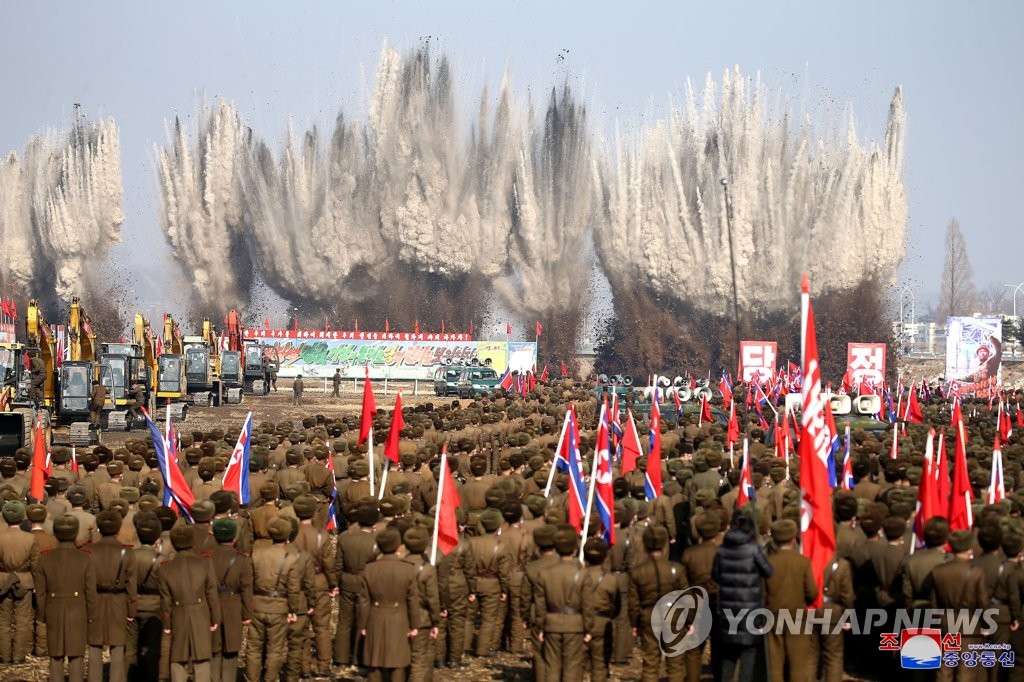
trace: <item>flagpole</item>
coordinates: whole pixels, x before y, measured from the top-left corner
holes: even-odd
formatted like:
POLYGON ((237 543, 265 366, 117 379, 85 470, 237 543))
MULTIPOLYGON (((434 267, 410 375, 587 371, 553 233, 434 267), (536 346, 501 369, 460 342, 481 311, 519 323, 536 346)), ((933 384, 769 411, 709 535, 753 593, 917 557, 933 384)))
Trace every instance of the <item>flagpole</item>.
POLYGON ((437 500, 435 506, 435 516, 430 559, 431 565, 436 565, 436 558, 438 545, 440 513, 443 497, 444 487, 446 476, 446 462, 447 456, 446 452, 442 452, 439 476, 437 500))
POLYGON ((374 457, 373 434, 373 428, 371 427, 368 432, 368 448, 369 470, 370 495, 375 496, 375 476, 374 457))
POLYGON ((560 453, 566 433, 569 422, 567 409, 566 417, 563 422, 563 426, 556 447, 555 454, 549 474, 544 493, 546 498, 550 496, 550 490, 552 485, 555 472, 557 468, 556 464, 558 455, 560 453))
POLYGON ((384 458, 383 470, 380 487, 378 491, 378 499, 382 499, 384 495, 386 487, 386 483, 388 476, 390 461, 388 457, 384 458))

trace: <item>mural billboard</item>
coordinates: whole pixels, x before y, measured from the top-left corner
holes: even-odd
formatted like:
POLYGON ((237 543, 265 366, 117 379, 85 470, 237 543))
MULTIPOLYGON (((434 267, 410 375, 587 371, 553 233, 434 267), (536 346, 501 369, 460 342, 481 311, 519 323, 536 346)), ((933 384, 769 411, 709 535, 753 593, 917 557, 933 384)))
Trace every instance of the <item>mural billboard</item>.
POLYGON ((980 398, 988 398, 996 393, 1001 383, 1002 332, 1002 319, 996 318, 948 317, 947 326, 946 381, 955 382, 961 395, 973 395, 980 398))

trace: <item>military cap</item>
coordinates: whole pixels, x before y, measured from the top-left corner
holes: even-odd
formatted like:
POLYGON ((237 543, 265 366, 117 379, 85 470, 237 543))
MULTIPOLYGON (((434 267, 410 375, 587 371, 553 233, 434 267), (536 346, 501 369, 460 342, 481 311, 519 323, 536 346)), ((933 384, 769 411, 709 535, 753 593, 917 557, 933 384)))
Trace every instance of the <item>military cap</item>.
POLYGON ((194 502, 191 508, 191 514, 195 523, 205 523, 211 520, 215 512, 215 506, 209 499, 201 499, 194 502))
POLYGON ((861 528, 868 537, 873 537, 880 531, 882 523, 881 519, 876 513, 869 511, 859 517, 859 523, 861 528))
POLYGON ((106 464, 107 473, 112 477, 114 477, 122 475, 124 471, 124 467, 123 463, 117 460, 114 460, 106 464))
POLYGON ((500 512, 490 508, 483 511, 480 516, 480 522, 483 527, 485 532, 490 533, 497 531, 500 527, 503 520, 500 512))
POLYGON ((393 554, 402 542, 402 537, 400 532, 396 529, 392 527, 387 527, 376 534, 376 542, 377 546, 383 554, 393 554))
POLYGON ((219 490, 214 492, 209 496, 209 500, 214 504, 215 510, 215 514, 224 514, 230 512, 234 505, 235 496, 231 491, 223 490, 219 490))
POLYGON ((78 485, 69 487, 67 494, 67 500, 73 507, 83 506, 87 500, 87 493, 85 487, 78 485))
POLYGON ((415 453, 406 452, 400 455, 400 462, 403 467, 415 467, 417 460, 415 453))
POLYGON ((122 519, 126 517, 130 509, 128 502, 120 498, 118 498, 111 501, 109 505, 109 509, 118 512, 122 518, 122 519))
POLYGON ((486 473, 487 464, 485 459, 481 457, 474 457, 470 462, 470 471, 473 476, 482 476, 486 473))
POLYGON ((51 448, 51 459, 53 463, 60 464, 66 464, 70 459, 70 451, 68 448, 61 446, 55 446, 51 448))
POLYGON ((540 550, 547 550, 553 548, 556 529, 554 525, 543 524, 536 527, 533 535, 534 543, 540 550))
POLYGON ((216 519, 212 525, 212 531, 215 538, 218 543, 228 543, 235 539, 238 529, 238 523, 233 519, 216 519))
POLYGON ((837 518, 841 521, 849 521, 857 514, 858 504, 857 498, 849 494, 837 495, 835 503, 836 513, 837 518))
POLYGON ((785 544, 795 540, 797 533, 797 524, 793 521, 789 519, 782 519, 772 524, 771 529, 771 536, 777 544, 785 544))
POLYGON ((974 545, 975 538, 972 532, 967 530, 958 530, 950 533, 948 541, 954 553, 962 553, 971 550, 974 545))
POLYGON ((394 517, 398 512, 398 506, 395 500, 392 496, 386 496, 380 500, 379 507, 381 515, 385 517, 394 517))
POLYGON ((560 523, 564 523, 567 519, 566 513, 564 510, 552 507, 545 510, 544 515, 545 522, 548 524, 556 525, 560 523))
POLYGON ((176 551, 183 551, 192 549, 195 535, 190 525, 176 525, 170 531, 170 537, 172 545, 176 551))
POLYGON ((369 501, 359 503, 356 513, 357 520, 360 526, 369 527, 377 523, 380 519, 380 511, 376 503, 369 501))
POLYGON ((0 476, 9 477, 16 475, 17 471, 16 461, 12 458, 4 458, 0 460, 0 476))
POLYGON ((31 504, 26 507, 26 516, 31 523, 44 523, 48 514, 45 506, 40 504, 31 504))
POLYGON ((141 511, 154 511, 161 506, 160 500, 154 494, 147 494, 140 496, 136 507, 141 511))
POLYGON ((138 537, 141 543, 149 545, 155 542, 160 536, 162 532, 162 525, 158 516, 153 512, 138 512, 133 516, 132 521, 138 537))
POLYGON ((698 533, 703 540, 707 540, 715 537, 721 531, 721 519, 719 515, 715 513, 702 513, 697 517, 696 525, 698 533))
POLYGON ((118 512, 111 510, 107 510, 99 513, 96 517, 96 524, 102 536, 107 536, 116 535, 120 530, 122 523, 122 517, 118 512))
POLYGON ((642 538, 644 546, 648 551, 658 551, 664 548, 668 541, 668 532, 663 526, 652 526, 645 528, 642 538))
POLYGON ((260 496, 265 501, 272 501, 277 499, 279 492, 279 485, 271 481, 266 481, 260 488, 260 496))
POLYGON ((127 504, 133 504, 138 502, 140 498, 140 492, 138 488, 133 486, 125 486, 120 489, 119 494, 120 499, 124 500, 127 504))
POLYGON ((273 542, 282 542, 286 541, 291 533, 291 524, 283 516, 277 516, 268 521, 268 531, 273 542))
POLYGON ((560 526, 555 531, 555 551, 558 552, 558 556, 569 556, 573 555, 579 546, 577 543, 578 539, 575 528, 560 526))
POLYGON ((20 500, 23 496, 16 491, 13 486, 9 484, 0 486, 0 500, 5 501, 13 501, 20 500))
POLYGON ((301 451, 293 448, 286 451, 286 464, 290 466, 296 466, 301 464, 303 459, 301 451))
POLYGON ((603 539, 596 537, 591 537, 584 545, 584 558, 589 565, 600 565, 604 563, 608 553, 608 548, 603 539))
POLYGON ((349 463, 348 471, 351 477, 356 479, 368 476, 369 472, 369 463, 364 459, 358 459, 349 463))
POLYGON ((526 505, 531 514, 535 519, 543 515, 547 504, 547 499, 540 495, 529 495, 526 500, 526 505))
POLYGON ((19 501, 6 501, 3 505, 1 512, 4 520, 9 524, 13 526, 21 523, 25 518, 26 509, 24 504, 19 501))
POLYGON ((507 498, 505 492, 496 486, 492 486, 485 491, 485 500, 486 506, 491 508, 500 509, 507 498))
POLYGON ((177 513, 169 507, 161 506, 154 510, 154 512, 160 520, 163 531, 169 531, 175 524, 177 520, 177 513))
POLYGON ((883 521, 882 525, 883 531, 887 540, 896 540, 903 536, 906 530, 906 522, 902 517, 896 516, 889 516, 883 521))
POLYGON ((53 533, 57 540, 63 542, 69 542, 74 541, 77 537, 79 529, 79 521, 77 517, 69 514, 63 514, 54 519, 53 526, 53 533))
POLYGON ((301 495, 306 494, 310 492, 310 487, 308 481, 297 481, 285 487, 285 494, 286 498, 293 501, 301 495))
POLYGON ((300 495, 293 500, 293 509, 300 520, 312 518, 316 511, 318 502, 315 497, 307 493, 300 495))
POLYGON ((408 494, 412 489, 412 485, 407 481, 403 480, 397 482, 393 485, 391 490, 393 495, 399 495, 408 494))
POLYGON ((1024 536, 1016 532, 1011 532, 1004 535, 1002 547, 1004 553, 1008 559, 1012 560, 1024 550, 1024 536))
POLYGON ((945 518, 939 517, 933 517, 926 522, 924 528, 924 538, 925 544, 929 547, 935 547, 944 546, 947 542, 950 530, 949 522, 945 518))
POLYGON ((426 531, 419 527, 413 526, 406 531, 403 537, 403 542, 411 554, 418 554, 424 552, 427 548, 429 537, 426 531))
POLYGON ((707 507, 713 504, 716 498, 715 492, 708 488, 699 488, 695 494, 695 501, 698 506, 707 507))

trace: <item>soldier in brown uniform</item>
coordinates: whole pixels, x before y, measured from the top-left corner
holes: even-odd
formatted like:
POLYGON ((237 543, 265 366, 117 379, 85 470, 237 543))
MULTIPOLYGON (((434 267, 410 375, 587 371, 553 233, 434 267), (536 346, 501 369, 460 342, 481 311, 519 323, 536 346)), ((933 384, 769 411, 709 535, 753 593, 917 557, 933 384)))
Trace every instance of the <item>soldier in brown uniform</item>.
POLYGON ((82 546, 92 541, 100 539, 96 527, 96 518, 83 508, 87 501, 85 489, 79 486, 73 486, 68 489, 67 500, 71 505, 71 509, 68 513, 79 520, 79 529, 75 544, 82 546))
MULTIPOLYGON (((684 551, 681 563, 686 584, 690 586, 701 586, 707 591, 711 613, 717 613, 717 585, 711 576, 715 553, 719 545, 718 538, 721 527, 721 518, 715 513, 702 513, 696 520, 697 531, 701 539, 700 544, 689 547, 684 551)), ((686 651, 684 656, 687 682, 699 682, 703 652, 703 645, 686 651)), ((711 636, 711 657, 713 670, 719 670, 717 657, 720 653, 720 644, 717 640, 718 628, 712 625, 711 636)))
POLYGON ((2 510, 3 519, 10 526, 7 530, 0 533, 0 589, 6 586, 6 592, 0 596, 0 663, 23 663, 31 650, 34 618, 32 604, 33 578, 32 573, 35 569, 38 553, 32 534, 21 529, 18 525, 25 519, 25 505, 18 501, 9 501, 4 503, 2 510))
POLYGON ((337 539, 337 568, 336 573, 339 578, 339 595, 338 620, 335 634, 334 649, 334 659, 337 665, 346 666, 353 666, 358 663, 359 641, 357 623, 357 603, 364 567, 375 558, 377 552, 375 542, 374 526, 379 518, 379 510, 371 499, 359 505, 357 512, 358 528, 351 528, 340 534, 337 539))
POLYGON ((809 653, 806 680, 819 680, 818 669, 820 664, 822 668, 824 682, 841 682, 843 678, 844 646, 844 635, 840 633, 834 634, 844 611, 854 607, 854 596, 852 572, 849 561, 839 556, 838 551, 824 570, 823 610, 828 619, 827 630, 813 630, 809 636, 809 653))
MULTIPOLYGON (((931 609, 966 609, 971 611, 989 608, 983 572, 969 563, 973 555, 974 535, 970 531, 961 530, 950 533, 949 544, 953 553, 953 560, 937 565, 932 571, 931 609)), ((957 668, 943 666, 939 669, 937 680, 954 680, 954 671, 956 680, 980 680, 985 676, 984 668, 967 667, 961 662, 957 668)), ((973 633, 961 632, 961 650, 965 651, 985 641, 979 630, 973 633)), ((944 635, 953 631, 952 625, 943 618, 942 630, 944 635)))
POLYGON ((612 648, 613 629, 612 624, 622 606, 622 601, 616 577, 605 564, 609 549, 602 538, 591 538, 584 544, 584 556, 588 580, 592 590, 593 625, 590 631, 590 640, 586 644, 586 657, 589 663, 592 682, 603 682, 608 679, 612 648))
MULTIPOLYGON (((768 556, 774 573, 765 582, 765 606, 775 615, 775 622, 779 624, 779 611, 786 610, 795 615, 799 611, 803 611, 816 600, 818 591, 810 561, 797 550, 797 524, 788 518, 773 523, 770 534, 778 550, 768 556)), ((768 646, 772 680, 787 680, 797 682, 804 680, 808 670, 809 634, 789 632, 784 628, 776 628, 768 633, 768 646)))
POLYGON ((221 610, 221 627, 213 635, 214 640, 211 676, 213 682, 235 682, 239 667, 238 657, 242 641, 243 628, 251 624, 253 597, 253 571, 251 558, 235 550, 234 545, 238 530, 238 523, 233 519, 218 519, 212 523, 213 535, 218 544, 211 553, 221 610))
POLYGON ((300 521, 298 534, 294 542, 295 546, 309 555, 313 563, 314 576, 313 591, 315 598, 308 606, 313 610, 311 617, 312 632, 315 640, 316 654, 315 672, 325 674, 329 672, 332 654, 331 613, 331 600, 337 593, 337 581, 335 547, 328 532, 322 528, 313 527, 313 518, 317 510, 318 503, 312 495, 304 494, 294 500, 293 507, 300 521))
POLYGON ((211 678, 210 663, 212 656, 212 633, 216 633, 221 619, 219 600, 212 562, 196 555, 192 550, 194 535, 188 527, 178 526, 171 530, 171 540, 176 552, 174 558, 160 565, 161 620, 164 626, 164 633, 170 637, 169 661, 172 682, 185 682, 188 678, 188 665, 193 664, 195 682, 209 682, 211 678))
MULTIPOLYGON (((664 557, 669 535, 663 527, 649 526, 643 532, 642 539, 648 558, 630 572, 629 612, 634 636, 642 636, 641 644, 643 660, 642 679, 647 682, 659 679, 659 670, 662 658, 659 642, 652 629, 651 614, 656 603, 666 594, 673 591, 686 589, 687 585, 682 567, 674 562, 670 562, 664 557)), ((682 679, 684 675, 682 657, 675 656, 664 659, 669 679, 682 679)))
POLYGON ((903 606, 910 610, 925 609, 929 607, 932 588, 930 583, 932 568, 949 560, 944 548, 949 534, 949 522, 941 517, 934 517, 926 522, 924 529, 925 548, 919 550, 905 559, 902 580, 903 606))
POLYGON ((250 511, 249 516, 249 521, 252 527, 252 534, 255 544, 270 545, 269 521, 280 513, 277 502, 279 494, 279 488, 276 482, 268 481, 262 485, 260 489, 261 505, 250 511))
POLYGON ((507 601, 512 562, 511 556, 505 551, 496 532, 503 522, 500 513, 494 509, 486 509, 479 518, 485 534, 468 539, 465 555, 465 568, 470 591, 469 601, 479 603, 481 625, 477 635, 476 656, 490 656, 498 649, 502 625, 499 619, 499 603, 507 601))
MULTIPOLYGON (((31 524, 31 533, 38 554, 56 548, 59 543, 53 535, 45 530, 44 525, 47 520, 47 514, 46 507, 40 504, 29 504, 26 509, 26 516, 31 524)), ((46 625, 44 619, 34 618, 35 641, 33 653, 39 657, 46 657, 46 625)))
POLYGON ((559 558, 558 562, 538 575, 533 588, 538 636, 542 646, 546 680, 557 681, 579 679, 585 660, 585 645, 591 641, 595 626, 594 619, 592 585, 586 569, 579 564, 577 556, 577 534, 571 526, 563 526, 555 532, 554 542, 559 558))
MULTIPOLYGON (((210 523, 215 512, 215 504, 208 499, 197 499, 191 507, 193 523, 190 527, 194 536, 192 551, 201 556, 208 555, 216 545, 212 532, 210 523)), ((179 518, 178 525, 184 524, 184 520, 179 518)))
MULTIPOLYGON (((125 660, 130 680, 143 680, 152 676, 153 671, 159 670, 161 662, 161 635, 162 631, 159 576, 161 557, 156 546, 160 538, 162 528, 158 517, 152 512, 140 512, 133 518, 140 545, 132 549, 135 557, 136 587, 138 595, 136 617, 128 626, 125 660)), ((165 674, 160 674, 161 678, 169 677, 169 664, 165 674)))
POLYGON ((68 515, 62 515, 53 521, 54 534, 60 543, 58 548, 40 553, 33 578, 37 597, 37 618, 46 622, 49 663, 49 680, 65 680, 64 659, 68 659, 68 679, 72 682, 82 682, 84 678, 84 658, 90 624, 89 615, 95 610, 96 582, 89 551, 77 548, 75 542, 79 529, 78 518, 68 515))
POLYGON ((613 638, 612 663, 619 665, 627 663, 635 644, 632 634, 632 625, 629 620, 629 614, 627 602, 629 587, 629 569, 636 563, 635 556, 642 548, 642 543, 639 539, 640 535, 634 531, 632 510, 621 502, 616 502, 614 509, 614 517, 620 525, 616 535, 616 543, 610 548, 609 559, 612 571, 616 578, 623 604, 613 626, 613 638))
POLYGON ((435 644, 437 640, 440 621, 440 608, 437 573, 424 554, 430 539, 426 531, 415 526, 408 529, 403 536, 403 542, 409 553, 403 560, 415 567, 418 598, 418 610, 409 625, 418 632, 410 641, 411 661, 409 675, 410 682, 424 682, 432 679, 432 670, 435 657, 435 644))
POLYGON ((377 545, 382 554, 379 560, 368 564, 363 572, 358 611, 360 633, 365 639, 364 662, 371 669, 370 680, 382 680, 386 671, 391 682, 404 682, 406 669, 411 661, 410 638, 415 638, 419 631, 411 626, 420 606, 415 567, 399 558, 396 553, 401 543, 400 531, 388 527, 377 534, 377 545))
MULTIPOLYGON (((990 637, 991 642, 998 645, 1007 644, 1016 652, 1024 651, 1020 635, 1021 631, 1020 624, 1022 618, 1021 569, 1020 562, 1022 549, 1024 549, 1024 537, 1016 533, 1008 533, 1003 536, 1002 548, 1005 558, 998 568, 995 586, 992 591, 991 608, 997 608, 998 612, 995 617, 996 631, 990 637)), ((1010 676, 1002 673, 996 676, 1002 679, 1010 676)))
POLYGON ((121 544, 116 537, 122 522, 120 514, 112 509, 100 513, 97 517, 97 525, 102 536, 99 542, 89 545, 90 557, 96 581, 96 608, 90 613, 92 620, 89 630, 89 682, 100 682, 103 678, 102 656, 104 647, 108 647, 110 655, 110 681, 121 682, 127 678, 124 658, 128 623, 135 618, 137 607, 137 594, 135 556, 131 549, 121 544))
POLYGON ((532 559, 533 549, 532 535, 528 535, 522 525, 522 506, 517 500, 504 503, 501 510, 502 516, 507 525, 499 530, 498 534, 505 551, 511 558, 510 568, 508 610, 509 614, 509 652, 516 653, 523 651, 526 645, 523 615, 526 606, 522 604, 522 585, 525 573, 525 566, 532 559))
POLYGON ((247 633, 246 679, 255 682, 260 679, 261 672, 267 680, 278 680, 285 662, 287 649, 288 624, 297 621, 297 614, 305 611, 305 598, 302 592, 302 577, 297 554, 288 550, 286 543, 291 532, 291 525, 286 519, 277 517, 270 520, 268 528, 273 544, 254 546, 252 559, 254 575, 253 615, 247 633))
POLYGON ((89 402, 90 416, 90 428, 96 430, 100 430, 102 412, 107 396, 107 390, 99 381, 93 380, 92 385, 89 402))
POLYGON ((466 546, 464 540, 451 552, 443 557, 438 565, 438 580, 442 625, 439 629, 439 637, 437 645, 439 663, 446 663, 451 668, 461 668, 469 665, 463 659, 466 646, 466 629, 469 588, 463 568, 464 552, 466 546))

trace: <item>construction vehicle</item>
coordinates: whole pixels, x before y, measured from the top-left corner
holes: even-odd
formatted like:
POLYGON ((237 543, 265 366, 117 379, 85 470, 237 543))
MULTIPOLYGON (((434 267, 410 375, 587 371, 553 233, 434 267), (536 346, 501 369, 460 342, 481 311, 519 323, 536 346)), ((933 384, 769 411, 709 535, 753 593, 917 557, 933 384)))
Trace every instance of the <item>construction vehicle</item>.
POLYGON ((268 371, 276 372, 279 365, 279 361, 276 347, 265 345, 256 340, 243 338, 242 328, 239 322, 239 316, 235 310, 230 310, 226 319, 228 350, 222 353, 221 372, 222 381, 227 383, 229 379, 229 369, 233 368, 234 357, 237 353, 241 366, 241 384, 244 393, 256 395, 266 395, 269 390, 269 382, 265 379, 268 371))
POLYGON ((113 407, 107 414, 107 429, 129 430, 133 427, 131 416, 135 411, 130 409, 136 403, 135 386, 144 386, 144 407, 149 404, 150 397, 155 390, 154 380, 156 376, 155 359, 155 344, 149 322, 142 314, 135 315, 132 343, 101 343, 100 364, 111 368, 111 384, 108 388, 109 394, 113 402, 113 407))
POLYGON ((187 414, 187 406, 186 402, 188 395, 185 367, 184 347, 177 323, 170 314, 164 314, 163 332, 160 338, 160 348, 157 353, 156 366, 156 401, 166 405, 171 414, 171 418, 176 421, 183 420, 187 414))
MULTIPOLYGON (((225 397, 220 374, 221 368, 219 342, 214 328, 209 318, 204 318, 201 336, 185 336, 184 341, 185 371, 189 401, 196 405, 219 406, 225 397)), ((241 402, 241 389, 235 388, 232 394, 232 402, 241 402)))
POLYGON ((0 393, 0 457, 13 457, 19 448, 29 447, 31 440, 31 431, 34 424, 35 410, 30 395, 31 376, 28 367, 28 356, 32 350, 20 343, 6 342, 0 344, 0 373, 3 383, 0 393))

